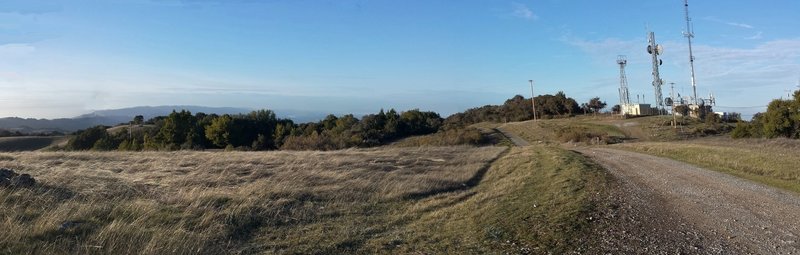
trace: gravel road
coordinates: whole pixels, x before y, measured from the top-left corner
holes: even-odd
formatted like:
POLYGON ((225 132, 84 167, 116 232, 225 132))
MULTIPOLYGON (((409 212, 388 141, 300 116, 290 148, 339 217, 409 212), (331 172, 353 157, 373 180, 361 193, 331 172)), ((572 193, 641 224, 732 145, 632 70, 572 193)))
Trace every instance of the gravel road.
POLYGON ((607 169, 613 177, 615 186, 604 200, 603 207, 594 218, 596 239, 584 253, 613 254, 794 254, 800 253, 800 198, 797 194, 776 189, 728 175, 668 159, 631 152, 602 148, 585 148, 575 150, 587 156, 607 169))

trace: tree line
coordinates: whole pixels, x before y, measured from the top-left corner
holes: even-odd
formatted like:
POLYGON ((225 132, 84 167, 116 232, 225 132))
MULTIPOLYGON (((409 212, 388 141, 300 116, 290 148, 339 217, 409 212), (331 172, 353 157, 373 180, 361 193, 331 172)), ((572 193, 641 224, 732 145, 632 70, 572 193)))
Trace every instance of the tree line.
POLYGON ((443 120, 437 113, 415 110, 399 113, 393 110, 366 115, 359 119, 350 114, 339 117, 330 115, 318 122, 296 124, 290 119, 277 118, 272 110, 258 110, 248 114, 230 115, 222 115, 199 113, 193 115, 188 111, 174 111, 167 116, 161 116, 145 121, 138 115, 128 127, 121 127, 115 132, 109 132, 109 127, 99 126, 76 132, 74 137, 68 142, 66 150, 111 150, 134 151, 144 150, 217 149, 258 150, 274 150, 278 149, 301 150, 313 149, 324 150, 339 149, 351 147, 368 147, 382 144, 409 136, 433 133, 439 130, 443 120))
POLYGON ((535 104, 536 114, 539 118, 553 118, 570 117, 581 114, 598 112, 607 105, 598 98, 593 98, 587 103, 579 105, 575 99, 566 96, 564 92, 560 91, 554 95, 545 94, 534 97, 534 101, 533 106, 530 98, 527 99, 520 95, 517 95, 505 101, 503 105, 488 105, 476 108, 469 109, 463 112, 454 114, 445 119, 444 127, 448 128, 464 126, 482 122, 512 122, 530 120, 533 116, 533 107, 535 104))
MULTIPOLYGON (((385 144, 408 137, 437 133, 451 141, 479 144, 486 140, 474 137, 478 132, 465 130, 472 124, 483 122, 508 122, 530 120, 533 115, 531 100, 517 94, 500 105, 488 105, 453 114, 445 119, 435 112, 415 110, 400 112, 393 109, 363 116, 359 119, 350 114, 340 116, 330 115, 319 121, 298 124, 289 119, 277 118, 272 110, 260 110, 238 115, 222 115, 199 113, 193 114, 186 110, 174 111, 167 116, 158 116, 146 121, 142 116, 136 116, 127 127, 122 126, 112 129, 105 126, 98 126, 76 132, 65 148, 69 150, 116 150, 129 151, 152 150, 195 150, 212 149, 247 150, 331 150, 355 147, 371 147, 385 144)), ((573 98, 567 97, 562 91, 552 95, 540 95, 535 98, 537 116, 544 118, 568 117, 587 112, 573 98)), ((594 106, 589 112, 599 111, 606 104, 594 97, 585 107, 594 106)))
POLYGON ((734 138, 745 138, 749 137, 758 138, 773 138, 782 137, 796 139, 800 139, 800 90, 794 92, 792 99, 782 100, 784 99, 776 99, 770 102, 765 113, 756 113, 750 122, 739 122, 730 135, 734 138))

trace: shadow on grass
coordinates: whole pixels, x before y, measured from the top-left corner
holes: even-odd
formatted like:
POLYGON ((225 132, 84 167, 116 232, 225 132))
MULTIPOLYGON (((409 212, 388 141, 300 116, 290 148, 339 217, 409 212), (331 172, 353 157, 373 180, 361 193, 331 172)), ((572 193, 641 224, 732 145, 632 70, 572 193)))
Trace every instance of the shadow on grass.
POLYGON ((476 186, 481 182, 485 175, 494 163, 499 159, 505 156, 510 150, 510 148, 506 148, 503 152, 499 153, 496 157, 487 162, 469 179, 465 183, 455 182, 451 182, 450 184, 443 187, 425 191, 412 193, 403 196, 404 199, 409 200, 417 200, 426 198, 440 194, 471 189, 476 186))

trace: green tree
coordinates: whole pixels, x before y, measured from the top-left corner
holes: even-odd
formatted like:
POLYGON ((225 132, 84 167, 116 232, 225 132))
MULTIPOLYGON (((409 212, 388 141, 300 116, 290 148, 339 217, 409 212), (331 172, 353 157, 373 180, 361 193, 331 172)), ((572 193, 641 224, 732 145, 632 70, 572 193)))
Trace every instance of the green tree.
POLYGON ((133 124, 138 125, 142 125, 144 123, 144 119, 143 115, 136 115, 133 119, 133 124))
POLYGON ((275 131, 273 135, 273 141, 275 145, 276 148, 280 148, 283 144, 286 138, 290 136, 294 130, 294 126, 292 122, 290 121, 283 121, 277 125, 276 126, 275 131))
POLYGON ((164 123, 155 139, 164 147, 170 149, 176 149, 181 147, 185 143, 186 143, 190 133, 196 124, 196 120, 189 111, 182 110, 179 112, 173 111, 164 121, 164 123))
POLYGON ((212 120, 210 125, 205 128, 205 137, 213 144, 221 148, 223 148, 230 144, 230 139, 233 122, 233 118, 229 115, 226 114, 212 120))
POLYGON ((93 150, 100 151, 107 151, 114 150, 118 148, 120 143, 116 141, 113 137, 106 135, 98 140, 94 143, 91 149, 93 150))
POLYGON ((106 130, 108 128, 104 126, 96 126, 91 128, 78 132, 74 138, 71 138, 67 145, 68 148, 72 150, 88 150, 93 148, 95 144, 100 140, 109 136, 106 130))
POLYGON ((598 113, 601 109, 605 108, 607 104, 599 99, 599 97, 595 97, 591 99, 590 99, 587 105, 590 108, 593 113, 598 113))
POLYGON ((793 101, 776 99, 769 104, 766 112, 763 117, 764 135, 768 138, 780 137, 795 138, 799 138, 795 136, 796 132, 795 128, 796 124, 794 119, 797 111, 793 111, 793 101))

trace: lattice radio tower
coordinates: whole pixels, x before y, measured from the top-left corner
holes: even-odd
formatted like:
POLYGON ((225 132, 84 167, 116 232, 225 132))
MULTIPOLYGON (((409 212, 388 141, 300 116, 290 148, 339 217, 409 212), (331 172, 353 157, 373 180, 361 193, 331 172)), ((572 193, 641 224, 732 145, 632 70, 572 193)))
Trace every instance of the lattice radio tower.
POLYGON ((660 78, 659 67, 663 62, 657 57, 664 51, 661 45, 656 44, 655 39, 654 32, 649 32, 649 39, 648 37, 649 44, 647 47, 647 51, 652 57, 653 72, 652 73, 654 78, 653 83, 655 94, 655 104, 656 108, 664 107, 663 100, 662 91, 661 87, 664 81, 660 78))
POLYGON ((617 63, 620 67, 620 86, 619 90, 620 98, 620 107, 625 105, 630 104, 629 90, 628 89, 627 80, 625 71, 625 67, 627 63, 626 57, 623 55, 618 55, 617 63))

